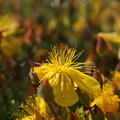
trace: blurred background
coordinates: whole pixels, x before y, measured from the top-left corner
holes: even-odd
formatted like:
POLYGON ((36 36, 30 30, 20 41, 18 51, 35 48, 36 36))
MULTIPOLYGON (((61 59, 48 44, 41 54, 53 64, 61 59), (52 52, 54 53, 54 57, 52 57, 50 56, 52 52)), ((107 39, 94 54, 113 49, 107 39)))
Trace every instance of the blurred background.
POLYGON ((120 51, 119 47, 120 41, 120 4, 119 0, 0 0, 0 120, 14 120, 15 118, 11 115, 15 112, 19 105, 21 101, 23 101, 25 97, 34 93, 35 91, 35 84, 33 85, 30 78, 29 74, 30 72, 30 68, 29 61, 32 61, 42 63, 44 62, 48 52, 54 45, 61 46, 75 47, 79 51, 85 50, 79 59, 79 61, 83 62, 88 61, 93 61, 100 70, 107 77, 113 69, 114 71, 117 64, 118 65, 120 58, 120 51))

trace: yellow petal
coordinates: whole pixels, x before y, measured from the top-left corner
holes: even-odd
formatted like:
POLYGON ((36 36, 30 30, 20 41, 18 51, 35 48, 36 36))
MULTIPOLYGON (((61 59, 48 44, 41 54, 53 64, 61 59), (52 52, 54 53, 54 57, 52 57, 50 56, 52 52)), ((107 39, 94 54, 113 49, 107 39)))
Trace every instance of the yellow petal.
POLYGON ((67 75, 69 76, 71 80, 76 81, 74 82, 78 85, 79 89, 83 91, 88 94, 95 96, 99 95, 101 91, 100 86, 98 81, 91 77, 77 70, 71 68, 71 70, 67 71, 67 75))
POLYGON ((95 98, 95 100, 91 103, 91 107, 95 105, 96 104, 103 112, 105 114, 109 112, 114 113, 114 114, 118 111, 120 99, 119 98, 116 94, 115 96, 113 90, 111 87, 112 87, 111 84, 106 84, 103 89, 103 90, 99 96, 95 98))
POLYGON ((107 40, 112 42, 120 44, 120 35, 119 35, 116 33, 99 33, 98 36, 102 37, 107 40))
POLYGON ((46 73, 42 68, 42 66, 38 67, 34 67, 33 70, 34 73, 37 74, 38 79, 41 80, 46 73))
POLYGON ((51 80, 49 81, 51 86, 53 87, 54 97, 55 95, 55 101, 58 105, 63 106, 70 106, 76 103, 79 99, 77 94, 74 89, 73 85, 70 79, 63 73, 59 74, 61 75, 57 75, 57 74, 53 76, 51 80), (56 78, 57 83, 53 82, 56 78))
POLYGON ((35 115, 31 116, 27 116, 21 119, 22 120, 35 120, 35 115))
POLYGON ((120 101, 119 99, 116 99, 115 101, 114 96, 103 95, 101 96, 96 99, 91 103, 91 107, 95 105, 96 104, 103 112, 105 114, 108 112, 110 112, 115 114, 117 111, 119 107, 119 105, 118 101, 120 101))

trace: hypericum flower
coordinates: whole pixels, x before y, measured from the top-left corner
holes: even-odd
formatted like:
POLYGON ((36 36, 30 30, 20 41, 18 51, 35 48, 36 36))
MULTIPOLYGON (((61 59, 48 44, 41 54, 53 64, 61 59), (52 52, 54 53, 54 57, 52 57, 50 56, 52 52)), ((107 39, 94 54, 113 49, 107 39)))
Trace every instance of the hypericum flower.
POLYGON ((109 112, 114 113, 114 114, 117 113, 119 106, 120 98, 118 98, 118 96, 114 94, 114 90, 111 84, 106 84, 103 89, 102 93, 97 97, 95 99, 91 104, 91 106, 97 105, 103 112, 105 114, 109 112))
POLYGON ((12 57, 13 56, 17 53, 20 48, 20 44, 19 39, 17 39, 13 37, 8 37, 1 39, 1 41, 0 47, 2 54, 3 54, 8 57, 12 57))
POLYGON ((16 21, 14 16, 9 14, 1 16, 0 17, 0 32, 2 32, 2 36, 5 37, 14 33, 19 26, 18 22, 16 21))
POLYGON ((73 49, 62 48, 58 48, 58 50, 55 46, 52 50, 53 51, 49 53, 49 56, 47 60, 48 63, 44 63, 42 66, 38 67, 34 67, 34 73, 36 73, 41 83, 41 81, 43 81, 48 80, 48 81, 50 85, 53 89, 53 92, 55 99, 54 99, 57 104, 61 106, 70 106, 76 103, 79 99, 79 98, 75 90, 75 86, 76 86, 82 91, 90 95, 97 95, 100 91, 100 87, 98 82, 93 78, 87 75, 82 72, 80 72, 80 70, 82 67, 83 63, 75 62, 75 61, 79 56, 82 53, 77 53, 79 54, 75 55, 76 51, 73 49))
POLYGON ((78 32, 80 31, 83 32, 83 31, 87 26, 86 19, 82 16, 77 20, 79 21, 76 21, 73 25, 73 29, 78 32))
POLYGON ((51 117, 52 113, 46 102, 41 97, 37 95, 38 96, 33 97, 35 96, 31 96, 26 100, 26 104, 21 104, 20 108, 20 112, 16 113, 18 118, 15 120, 44 120, 42 119, 46 120, 47 118, 47 120, 51 117))
POLYGON ((120 72, 118 72, 116 71, 113 77, 113 80, 118 87, 119 89, 120 87, 120 72))

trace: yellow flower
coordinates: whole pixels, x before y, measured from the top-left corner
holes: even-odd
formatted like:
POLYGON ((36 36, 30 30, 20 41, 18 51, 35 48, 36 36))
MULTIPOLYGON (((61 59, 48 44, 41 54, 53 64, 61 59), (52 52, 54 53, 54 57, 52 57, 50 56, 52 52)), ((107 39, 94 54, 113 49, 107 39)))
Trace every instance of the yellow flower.
POLYGON ((17 39, 13 37, 7 37, 2 39, 1 40, 0 48, 2 52, 2 54, 3 54, 8 57, 11 57, 15 55, 18 51, 20 47, 20 44, 19 39, 17 39))
POLYGON ((15 31, 16 33, 16 29, 17 29, 19 25, 17 21, 16 21, 14 16, 7 14, 9 15, 6 15, 0 16, 0 32, 2 32, 2 36, 5 37, 14 33, 15 31))
POLYGON ((103 112, 105 114, 109 112, 114 113, 114 114, 118 111, 119 105, 120 100, 117 95, 114 95, 114 91, 112 85, 108 84, 107 83, 104 87, 104 88, 101 94, 97 97, 95 99, 91 104, 91 106, 94 106, 96 104, 103 112))
POLYGON ((99 32, 98 37, 101 37, 105 39, 106 40, 116 43, 120 44, 120 35, 114 32, 112 33, 100 33, 99 32))
POLYGON ((114 77, 113 75, 113 80, 116 84, 118 87, 119 89, 120 87, 120 72, 115 72, 114 77))
POLYGON ((36 106, 39 110, 41 115, 45 117, 48 117, 48 114, 46 114, 48 109, 50 110, 46 102, 39 96, 40 97, 35 97, 36 105, 36 106))
POLYGON ((85 18, 82 16, 81 16, 78 21, 76 21, 73 25, 73 29, 76 31, 83 31, 87 26, 87 24, 85 18))
POLYGON ((89 76, 79 71, 82 67, 82 63, 76 62, 75 61, 79 56, 82 53, 77 53, 79 54, 75 55, 76 51, 72 49, 68 49, 66 48, 62 49, 62 48, 57 49, 55 46, 52 50, 53 51, 49 53, 48 62, 39 67, 34 67, 34 73, 36 73, 40 81, 43 81, 48 80, 48 81, 50 85, 53 89, 54 97, 55 97, 55 101, 58 105, 63 106, 70 106, 76 103, 79 99, 79 98, 75 90, 75 86, 76 86, 81 90, 86 93, 90 95, 96 95, 100 92, 100 88, 99 84, 96 80, 89 76))
POLYGON ((20 109, 21 111, 20 112, 22 111, 21 115, 20 115, 19 111, 17 116, 18 117, 22 116, 22 118, 18 118, 15 120, 42 120, 43 117, 44 119, 44 120, 48 119, 47 120, 51 117, 51 113, 52 114, 50 109, 46 102, 39 96, 37 95, 36 97, 32 96, 31 96, 26 100, 26 104, 21 104, 20 109))

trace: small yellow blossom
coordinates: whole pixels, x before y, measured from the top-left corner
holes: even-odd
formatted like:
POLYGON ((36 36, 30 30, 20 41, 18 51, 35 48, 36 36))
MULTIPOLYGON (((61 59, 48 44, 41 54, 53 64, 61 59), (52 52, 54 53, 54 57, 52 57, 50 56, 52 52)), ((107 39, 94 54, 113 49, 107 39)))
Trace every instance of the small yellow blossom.
POLYGON ((7 38, 3 38, 1 41, 0 45, 0 49, 2 53, 3 54, 8 57, 11 57, 15 55, 18 51, 20 47, 20 44, 19 39, 17 39, 13 37, 5 37, 7 38))
POLYGON ((39 67, 34 67, 34 73, 36 73, 40 81, 48 80, 50 85, 53 89, 54 97, 55 97, 55 101, 58 105, 63 106, 70 106, 76 103, 79 99, 79 98, 75 90, 75 84, 81 90, 86 93, 93 96, 97 95, 100 91, 100 87, 98 82, 93 78, 87 75, 82 72, 80 72, 80 70, 82 67, 82 63, 76 62, 75 61, 79 56, 82 53, 75 55, 76 51, 72 49, 68 49, 66 48, 62 49, 62 48, 57 49, 55 46, 52 50, 53 51, 49 53, 48 62, 39 67))
POLYGON ((10 14, 6 15, 0 16, 0 32, 2 32, 2 36, 5 37, 14 33, 15 31, 16 33, 16 30, 19 26, 18 22, 16 21, 14 16, 12 15, 8 15, 10 14))
MULTIPOLYGON (((48 120, 51 116, 51 111, 49 107, 45 101, 39 96, 37 95, 36 97, 32 97, 32 96, 27 99, 26 104, 21 104, 20 108, 21 108, 23 112, 22 114, 22 118, 18 118, 15 120, 42 120, 43 117, 45 119, 43 120, 48 120)), ((19 112, 17 117, 20 117, 19 112)))
POLYGON ((114 77, 113 75, 113 80, 118 87, 119 89, 120 87, 120 72, 115 72, 114 77))
POLYGON ((112 86, 113 85, 107 84, 106 84, 103 89, 102 93, 97 97, 95 99, 91 104, 91 106, 94 106, 96 104, 103 112, 105 114, 109 112, 114 113, 114 114, 118 111, 119 105, 120 100, 117 95, 114 95, 114 90, 112 86))
POLYGON ((78 21, 76 21, 73 25, 73 29, 78 32, 79 31, 83 31, 87 26, 87 24, 85 18, 81 16, 78 21))

